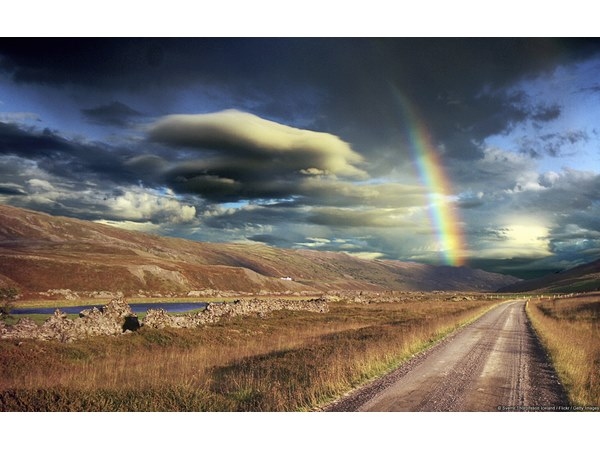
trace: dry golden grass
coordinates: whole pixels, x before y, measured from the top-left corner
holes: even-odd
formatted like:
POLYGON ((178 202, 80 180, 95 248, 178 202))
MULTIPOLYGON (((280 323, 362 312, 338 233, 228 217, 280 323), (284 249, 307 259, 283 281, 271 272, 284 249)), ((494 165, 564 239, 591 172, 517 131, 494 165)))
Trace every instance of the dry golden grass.
POLYGON ((267 320, 254 317, 240 317, 194 330, 165 329, 161 330, 142 329, 136 333, 120 337, 100 337, 67 344, 27 341, 23 343, 0 341, 0 410, 39 411, 55 410, 66 411, 275 411, 312 410, 372 378, 387 372, 457 327, 479 315, 494 303, 487 301, 448 302, 431 300, 415 302, 368 304, 331 304, 328 314, 285 311, 273 313, 267 320))
POLYGON ((532 300, 528 302, 527 310, 533 325, 536 330, 549 354, 561 380, 565 386, 572 404, 578 406, 600 406, 600 295, 585 296, 549 299, 545 298, 532 300))

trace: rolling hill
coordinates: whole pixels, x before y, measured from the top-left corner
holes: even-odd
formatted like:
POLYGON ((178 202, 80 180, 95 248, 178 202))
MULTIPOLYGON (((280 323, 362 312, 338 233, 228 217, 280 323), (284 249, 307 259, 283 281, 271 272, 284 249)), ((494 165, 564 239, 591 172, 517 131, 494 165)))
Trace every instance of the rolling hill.
POLYGON ((342 290, 415 290, 494 291, 519 280, 513 277, 460 267, 435 266, 397 261, 360 259, 344 253, 274 248, 263 244, 231 244, 198 242, 129 231, 102 224, 51 215, 0 204, 0 285, 15 285, 25 292, 42 292, 53 289, 70 289, 77 292, 104 291, 121 291, 125 293, 185 293, 195 290, 211 290, 253 293, 266 292, 296 292, 342 290))
POLYGON ((600 290, 600 259, 596 261, 578 266, 574 268, 535 279, 522 281, 512 285, 501 288, 499 292, 548 292, 561 293, 584 292, 595 291, 600 290))

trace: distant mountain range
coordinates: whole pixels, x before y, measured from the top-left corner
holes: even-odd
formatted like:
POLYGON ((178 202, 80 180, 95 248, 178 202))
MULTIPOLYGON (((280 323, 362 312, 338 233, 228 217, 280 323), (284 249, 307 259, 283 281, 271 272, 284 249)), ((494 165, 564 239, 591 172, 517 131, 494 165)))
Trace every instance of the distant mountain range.
POLYGON ((0 204, 0 285, 14 285, 24 292, 42 292, 53 289, 68 289, 79 292, 100 291, 122 291, 128 295, 142 291, 148 293, 183 293, 209 290, 248 293, 273 292, 294 292, 344 290, 471 291, 493 291, 521 280, 514 277, 463 267, 438 266, 387 260, 364 260, 345 253, 275 248, 262 244, 207 243, 145 234, 87 221, 55 216, 0 204))
POLYGON ((499 290, 502 292, 553 292, 557 293, 588 292, 600 290, 600 259, 590 263, 578 266, 574 268, 535 279, 522 281, 515 284, 504 287, 499 290))

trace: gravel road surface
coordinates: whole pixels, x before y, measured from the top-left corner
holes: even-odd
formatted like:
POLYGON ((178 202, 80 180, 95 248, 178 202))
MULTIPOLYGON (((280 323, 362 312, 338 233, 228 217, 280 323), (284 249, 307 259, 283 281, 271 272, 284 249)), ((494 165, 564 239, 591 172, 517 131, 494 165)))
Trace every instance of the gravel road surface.
POLYGON ((515 300, 497 306, 473 323, 450 336, 434 347, 417 356, 395 371, 357 390, 328 406, 327 411, 560 411, 568 407, 568 402, 563 388, 529 324, 525 310, 525 300, 515 300))

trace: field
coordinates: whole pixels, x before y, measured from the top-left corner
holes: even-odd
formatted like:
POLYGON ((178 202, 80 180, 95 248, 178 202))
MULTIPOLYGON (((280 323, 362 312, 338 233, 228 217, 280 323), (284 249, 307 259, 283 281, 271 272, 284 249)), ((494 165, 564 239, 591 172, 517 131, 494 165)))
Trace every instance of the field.
POLYGON ((567 390, 570 401, 574 406, 600 406, 600 294, 559 298, 542 298, 528 301, 528 312, 533 325, 543 344, 548 351, 560 378, 567 390))
POLYGON ((448 301, 433 298, 389 303, 330 303, 330 312, 323 314, 299 311, 277 311, 266 318, 252 317, 234 317, 196 330, 174 329, 144 329, 121 337, 99 337, 68 343, 0 340, 0 410, 7 411, 301 411, 314 410, 365 382, 391 370, 416 353, 428 347, 459 326, 475 318, 500 300, 468 299, 448 301))

